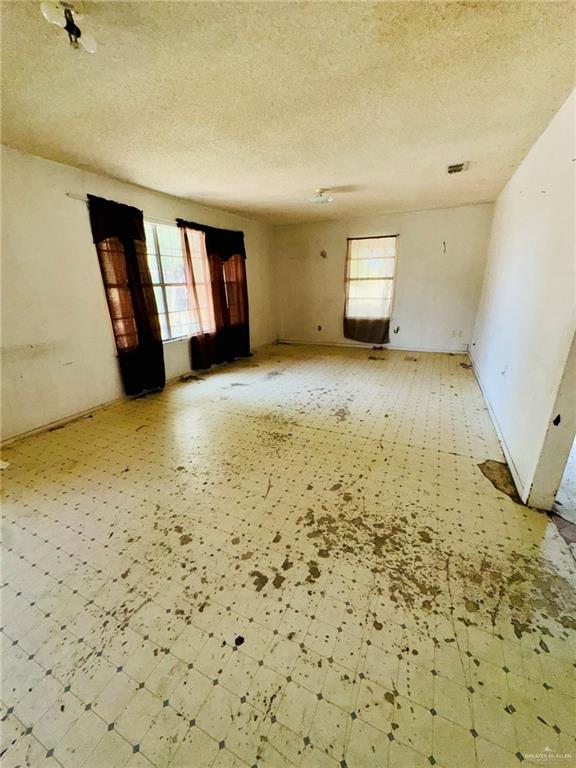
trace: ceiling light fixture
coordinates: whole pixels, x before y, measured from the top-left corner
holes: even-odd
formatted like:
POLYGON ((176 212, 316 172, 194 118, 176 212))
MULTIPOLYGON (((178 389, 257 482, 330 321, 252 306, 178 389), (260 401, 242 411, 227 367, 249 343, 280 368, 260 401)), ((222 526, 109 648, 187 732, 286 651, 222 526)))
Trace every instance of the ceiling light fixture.
POLYGON ((74 12, 76 15, 76 19, 82 18, 71 3, 62 0, 59 2, 43 2, 40 4, 43 17, 50 23, 55 25, 65 30, 68 34, 70 45, 74 48, 79 48, 80 46, 89 53, 95 53, 97 49, 97 43, 94 37, 90 33, 82 32, 75 21, 74 12))
POLYGON ((321 189, 316 190, 315 194, 309 198, 309 202, 316 204, 325 204, 333 202, 333 198, 329 190, 319 188, 321 189))

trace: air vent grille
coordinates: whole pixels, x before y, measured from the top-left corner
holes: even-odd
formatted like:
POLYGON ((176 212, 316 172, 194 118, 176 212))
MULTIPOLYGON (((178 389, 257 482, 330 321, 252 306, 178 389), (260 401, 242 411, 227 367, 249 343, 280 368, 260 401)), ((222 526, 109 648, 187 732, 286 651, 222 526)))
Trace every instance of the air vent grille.
POLYGON ((468 169, 469 162, 462 162, 460 163, 452 164, 448 165, 447 170, 448 174, 454 174, 462 172, 468 169))

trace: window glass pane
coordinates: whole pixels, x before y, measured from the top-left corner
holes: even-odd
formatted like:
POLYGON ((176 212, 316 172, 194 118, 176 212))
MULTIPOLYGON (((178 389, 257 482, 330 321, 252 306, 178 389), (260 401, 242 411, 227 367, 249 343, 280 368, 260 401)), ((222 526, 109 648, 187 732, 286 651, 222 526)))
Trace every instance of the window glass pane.
POLYGON ((393 277, 394 273, 394 266, 395 260, 387 258, 372 258, 368 259, 362 259, 350 260, 349 265, 349 278, 376 278, 393 277))
POLYGON ((160 253, 163 255, 182 255, 181 242, 181 237, 178 228, 167 225, 157 225, 157 230, 160 253))
POLYGON ((176 311, 188 310, 188 299, 186 286, 166 286, 166 294, 168 306, 168 312, 170 313, 176 311))
POLYGON ((386 299, 349 299, 347 307, 347 317, 359 319, 373 319, 387 317, 389 316, 390 300, 386 299))
POLYGON ((392 280, 361 280, 359 281, 350 281, 348 288, 348 297, 351 299, 365 299, 390 298, 392 291, 392 280))
POLYGON ((168 329, 167 320, 165 314, 159 314, 159 316, 161 331, 162 340, 166 340, 170 339, 170 335, 168 329))
POLYGON ((169 314, 171 331, 172 330, 172 338, 190 335, 196 330, 196 323, 195 323, 191 312, 185 311, 187 312, 174 312, 169 314))
POLYGON ((158 313, 160 314, 166 312, 166 309, 164 305, 164 298, 162 288, 159 286, 154 286, 154 291, 158 313))
POLYGON ((350 259, 382 258, 395 258, 396 252, 396 237, 384 237, 380 238, 374 238, 355 240, 349 241, 350 259))
POLYGON ((161 251, 162 270, 165 283, 185 283, 186 281, 184 262, 182 255, 174 256, 167 256, 161 251))
POLYGON ((156 253, 155 245, 154 230, 154 225, 149 222, 144 221, 144 225, 146 244, 146 248, 148 253, 156 253))
POLYGON ((147 252, 147 260, 150 272, 151 278, 152 283, 159 283, 161 282, 157 259, 157 256, 153 253, 147 252))

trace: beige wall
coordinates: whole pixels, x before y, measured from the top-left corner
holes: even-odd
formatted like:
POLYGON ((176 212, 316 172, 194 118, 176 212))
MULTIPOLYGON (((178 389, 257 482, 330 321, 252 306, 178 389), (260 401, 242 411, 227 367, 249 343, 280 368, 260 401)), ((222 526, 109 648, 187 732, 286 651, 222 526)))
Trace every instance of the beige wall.
POLYGON ((342 335, 342 319, 344 303, 344 280, 347 238, 393 234, 398 234, 398 256, 391 328, 400 327, 397 334, 391 333, 391 347, 421 350, 457 351, 466 349, 471 339, 483 275, 492 214, 492 204, 479 205, 359 218, 310 224, 290 225, 274 228, 273 244, 279 311, 279 336, 283 340, 331 343, 351 343, 342 335), (320 256, 322 250, 327 252, 326 259, 320 256))
MULTIPOLYGON (((273 308, 270 244, 271 227, 264 224, 49 161, 2 147, 2 276, 3 288, 2 325, 2 374, 3 440, 119 398, 122 394, 113 335, 95 249, 92 240, 86 204, 66 196, 67 191, 83 195, 88 192, 142 208, 145 215, 171 220, 179 216, 210 225, 244 230, 246 241, 252 347, 277 338, 273 308)), ((165 344, 167 377, 173 377, 190 370, 188 341, 165 344)))

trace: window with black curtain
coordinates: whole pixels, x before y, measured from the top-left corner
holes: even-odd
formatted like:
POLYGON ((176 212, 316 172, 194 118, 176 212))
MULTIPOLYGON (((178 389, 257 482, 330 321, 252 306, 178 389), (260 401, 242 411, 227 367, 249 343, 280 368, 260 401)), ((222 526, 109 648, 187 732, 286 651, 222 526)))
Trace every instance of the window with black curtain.
POLYGON ((208 266, 213 315, 210 319, 214 326, 191 338, 192 369, 198 370, 207 368, 214 364, 230 361, 250 354, 249 329, 249 316, 244 239, 242 232, 219 229, 177 219, 181 233, 184 251, 189 265, 191 289, 198 293, 197 285, 200 278, 198 271, 199 265, 192 257, 194 239, 201 233, 208 266))
POLYGON ((346 294, 344 317, 344 337, 358 341, 375 344, 384 344, 389 342, 389 328, 394 288, 397 236, 372 237, 349 239, 345 282, 346 294))
POLYGON ((165 373, 161 331, 154 291, 147 259, 143 212, 133 207, 88 195, 89 212, 93 238, 97 251, 116 343, 119 364, 124 390, 127 395, 135 395, 165 387, 165 373))

